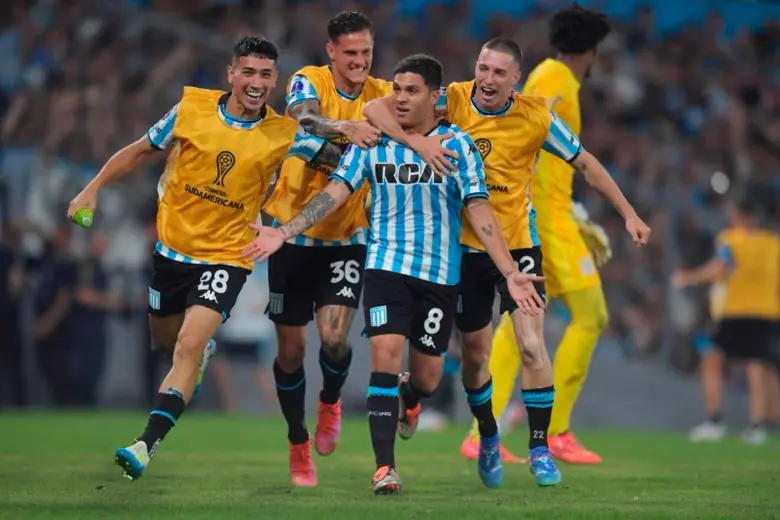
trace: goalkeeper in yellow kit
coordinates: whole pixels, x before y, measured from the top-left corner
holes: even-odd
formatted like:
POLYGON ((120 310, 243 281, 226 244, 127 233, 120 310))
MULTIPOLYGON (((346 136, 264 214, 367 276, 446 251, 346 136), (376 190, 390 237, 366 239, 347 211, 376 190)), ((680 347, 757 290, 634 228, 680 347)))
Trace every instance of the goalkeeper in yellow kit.
MULTIPOLYGON (((574 169, 567 163, 542 150, 534 181, 532 193, 543 259, 543 268, 548 296, 561 298, 571 314, 571 321, 558 348, 554 362, 554 383, 556 394, 548 435, 549 448, 554 457, 565 462, 579 464, 596 464, 602 462, 599 455, 584 448, 570 432, 569 422, 574 403, 584 382, 592 353, 608 319, 607 308, 596 265, 605 263, 611 255, 607 237, 602 228, 590 222, 584 209, 572 202, 572 186, 574 169)), ((556 13, 550 23, 550 42, 558 52, 557 58, 543 61, 530 75, 524 89, 524 94, 545 96, 551 109, 578 135, 581 129, 581 118, 578 95, 581 80, 586 77, 596 58, 597 47, 609 33, 609 23, 603 14, 574 5, 556 13)), ((494 415, 499 418, 509 402, 521 362, 511 320, 505 314, 495 334, 490 364, 494 387, 493 400, 494 415)), ((470 435, 477 437, 476 426, 470 435)))

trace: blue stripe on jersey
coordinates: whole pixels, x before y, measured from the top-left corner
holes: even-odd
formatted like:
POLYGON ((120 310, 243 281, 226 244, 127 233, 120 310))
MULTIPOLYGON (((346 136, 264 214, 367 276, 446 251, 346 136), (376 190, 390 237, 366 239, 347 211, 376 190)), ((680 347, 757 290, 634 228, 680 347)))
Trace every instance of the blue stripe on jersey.
MULTIPOLYGON (((402 272, 402 266, 407 246, 405 223, 406 212, 400 211, 399 204, 406 205, 406 188, 402 185, 393 185, 393 201, 395 208, 395 213, 392 226, 394 230, 395 236, 393 241, 396 247, 393 256, 391 270, 394 272, 402 272)), ((393 160, 393 164, 398 165, 406 163, 405 156, 405 147, 395 147, 393 160)), ((417 254, 414 250, 411 254, 417 254)))
MULTIPOLYGON (((426 228, 424 212, 425 204, 423 198, 423 186, 418 185, 413 187, 412 196, 412 205, 416 209, 413 216, 414 243, 422 243, 426 242, 426 237, 429 232, 426 228)), ((423 265, 426 259, 421 255, 415 255, 411 270, 411 277, 420 278, 423 265)), ((431 189, 437 189, 439 186, 431 185, 431 189)), ((437 197, 431 197, 432 200, 437 197)))
POLYGON ((355 184, 362 177, 369 180, 372 191, 371 225, 366 268, 389 271, 444 285, 456 285, 460 278, 461 251, 459 242, 463 201, 470 197, 486 197, 484 169, 473 141, 457 127, 442 126, 433 131, 439 135, 452 132, 454 137, 444 141, 445 145, 460 155, 458 175, 442 179, 435 176, 418 155, 404 145, 385 138, 375 147, 365 152, 356 147, 350 148, 341 160, 332 178, 355 184))
POLYGON ((442 86, 439 90, 439 95, 435 107, 436 110, 447 110, 447 86, 442 86))
MULTIPOLYGON (((442 222, 443 218, 441 196, 431 197, 431 212, 432 222, 442 222)), ((442 225, 432 225, 433 234, 431 247, 432 251, 440 251, 442 248, 442 225)), ((429 275, 430 279, 439 279, 441 272, 441 258, 437 255, 429 259, 431 265, 429 275)), ((451 240, 451 233, 447 238, 451 240)))
POLYGON ((580 154, 582 147, 579 137, 555 114, 551 112, 551 119, 550 128, 543 144, 542 149, 568 162, 572 161, 580 154))
POLYGON ((326 140, 308 133, 299 125, 296 132, 293 143, 287 153, 288 156, 294 156, 302 159, 307 162, 311 162, 326 142, 326 140))
POLYGON ((213 262, 203 261, 184 255, 166 246, 163 242, 158 240, 155 247, 155 251, 162 256, 166 258, 180 263, 200 265, 231 265, 245 269, 245 267, 236 264, 222 263, 217 264, 213 262))
MULTIPOLYGON (((385 240, 388 236, 390 215, 389 214, 390 203, 389 196, 389 188, 387 184, 377 184, 376 179, 372 179, 372 190, 376 185, 376 191, 372 193, 372 220, 371 225, 372 229, 378 220, 378 233, 376 237, 377 241, 385 240)), ((376 249, 372 248, 371 255, 375 256, 374 263, 380 269, 384 267, 386 248, 380 248, 376 249)), ((379 147, 376 151, 376 162, 383 163, 388 162, 387 149, 384 147, 379 147)))
POLYGON ((295 75, 290 84, 290 92, 286 95, 287 109, 291 108, 295 105, 304 101, 311 100, 321 101, 316 90, 310 81, 304 75, 295 75))
POLYGON ((529 228, 532 246, 540 246, 540 241, 536 224, 536 218, 537 214, 529 200, 529 209, 530 207, 529 216, 529 228))
POLYGON ((156 123, 147 131, 147 138, 154 147, 161 150, 165 149, 173 139, 173 130, 178 113, 179 103, 177 103, 156 123))

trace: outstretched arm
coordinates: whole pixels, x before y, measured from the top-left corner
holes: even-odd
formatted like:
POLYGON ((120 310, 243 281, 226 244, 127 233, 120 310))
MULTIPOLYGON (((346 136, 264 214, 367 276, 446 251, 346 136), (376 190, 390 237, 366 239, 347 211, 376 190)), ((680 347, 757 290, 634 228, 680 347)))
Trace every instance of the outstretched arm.
POLYGON ((583 148, 577 135, 555 114, 551 112, 551 120, 550 127, 542 148, 546 151, 569 163, 583 173, 587 182, 608 200, 623 217, 626 223, 626 228, 637 246, 647 244, 651 230, 642 220, 602 164, 590 153, 583 148))
POLYGON ((350 196, 352 192, 347 184, 336 180, 331 180, 323 191, 314 197, 302 208, 301 212, 279 228, 283 235, 285 240, 292 238, 302 233, 330 214, 343 204, 350 196))

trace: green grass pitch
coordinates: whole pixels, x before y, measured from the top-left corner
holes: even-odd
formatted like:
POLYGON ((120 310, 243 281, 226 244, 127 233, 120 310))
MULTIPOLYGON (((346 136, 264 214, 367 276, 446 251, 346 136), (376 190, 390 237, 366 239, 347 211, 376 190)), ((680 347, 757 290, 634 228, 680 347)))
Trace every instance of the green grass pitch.
MULTIPOLYGON (((342 442, 336 453, 326 458, 315 456, 320 483, 316 489, 291 489, 287 472, 287 454, 284 423, 277 418, 226 416, 197 413, 186 414, 163 444, 143 479, 132 482, 122 478, 120 469, 113 465, 113 450, 138 435, 145 423, 145 414, 89 413, 0 414, 0 519, 56 518, 61 519, 220 519, 255 518, 277 520, 375 519, 477 520, 510 519, 639 519, 780 518, 780 443, 775 438, 763 447, 747 447, 734 438, 718 444, 692 445, 680 434, 583 432, 580 437, 604 456, 605 464, 595 467, 561 466, 564 478, 562 487, 542 489, 534 484, 526 466, 506 465, 503 488, 489 491, 480 484, 474 463, 461 459, 458 450, 466 426, 435 434, 421 433, 410 441, 397 441, 397 464, 405 486, 402 496, 373 497, 370 482, 374 467, 366 419, 353 417, 345 422, 342 442)), ((528 436, 524 428, 505 438, 508 448, 521 452, 528 436)))

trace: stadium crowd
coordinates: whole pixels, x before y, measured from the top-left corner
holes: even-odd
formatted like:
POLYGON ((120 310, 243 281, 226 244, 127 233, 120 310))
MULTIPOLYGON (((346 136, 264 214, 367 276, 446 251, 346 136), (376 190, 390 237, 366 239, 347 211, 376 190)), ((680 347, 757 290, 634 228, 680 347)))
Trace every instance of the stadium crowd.
MULTIPOLYGON (((175 0, 94 1, 5 1, 0 9, 0 120, 0 216, 2 235, 0 319, 5 360, 19 359, 19 339, 28 323, 40 352, 59 352, 61 356, 41 355, 41 371, 55 389, 65 364, 98 370, 108 337, 94 333, 108 317, 145 313, 145 285, 132 282, 143 278, 154 237, 155 187, 162 164, 152 164, 103 197, 94 231, 83 232, 64 222, 66 203, 113 152, 142 134, 179 99, 182 85, 223 87, 229 44, 239 35, 260 33, 281 44, 281 82, 270 102, 277 111, 284 108, 284 83, 290 73, 305 65, 326 63, 324 20, 340 9, 362 9, 378 27, 372 75, 388 78, 393 64, 405 54, 426 51, 443 61, 448 81, 469 78, 481 40, 499 34, 511 35, 524 46, 524 74, 549 55, 546 26, 548 3, 521 15, 473 16, 475 2, 388 2, 310 2, 299 0, 207 0, 183 2, 175 0), (63 307, 56 297, 59 285, 94 288, 77 292, 74 302, 63 307), (34 298, 37 320, 19 320, 19 298, 34 298), (63 341, 90 345, 79 351, 57 348, 63 341), (39 289, 28 293, 33 273, 39 289)), ((612 238, 613 259, 601 270, 612 318, 600 352, 622 352, 628 356, 653 356, 666 347, 679 368, 694 368, 694 346, 702 341, 707 315, 706 292, 679 294, 668 290, 669 273, 675 266, 697 265, 712 254, 712 237, 724 225, 723 194, 749 187, 766 200, 767 216, 778 223, 780 188, 780 24, 768 17, 762 26, 726 31, 723 15, 713 11, 700 24, 660 29, 651 7, 638 10, 628 21, 620 21, 602 50, 602 59, 581 91, 584 145, 602 160, 655 232, 654 240, 641 252, 630 245, 619 216, 583 185, 574 185, 578 197, 612 238)), ((87 388, 56 394, 75 403, 92 403, 94 389, 87 388)), ((556 306, 558 321, 567 319, 556 306)))

